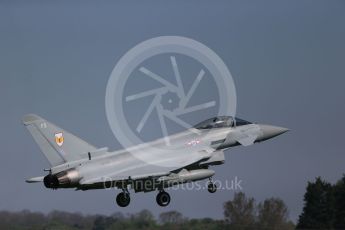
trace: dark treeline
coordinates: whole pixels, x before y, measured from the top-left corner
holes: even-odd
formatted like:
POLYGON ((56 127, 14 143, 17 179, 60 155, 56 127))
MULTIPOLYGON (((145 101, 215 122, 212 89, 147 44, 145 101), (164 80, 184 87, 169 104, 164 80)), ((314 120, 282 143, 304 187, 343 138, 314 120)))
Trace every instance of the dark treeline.
POLYGON ((316 178, 316 182, 309 182, 307 186, 306 192, 304 196, 304 207, 302 213, 299 218, 297 229, 345 229, 345 175, 343 175, 342 179, 333 185, 325 181, 320 178, 316 178))
POLYGON ((75 230, 79 229, 92 230, 106 230, 119 229, 123 230, 130 229, 189 229, 237 229, 275 229, 283 230, 294 229, 294 224, 288 220, 288 211, 286 206, 283 201, 277 198, 271 198, 257 204, 253 198, 248 197, 243 193, 236 193, 233 199, 225 203, 223 207, 224 211, 224 219, 216 220, 210 218, 198 219, 189 219, 185 217, 180 213, 176 211, 162 212, 157 219, 156 219, 150 211, 146 210, 133 214, 129 214, 125 215, 119 212, 108 216, 102 215, 85 215, 78 213, 71 213, 59 211, 54 211, 48 214, 37 213, 28 211, 16 212, 16 213, 4 211, 0 212, 0 229, 18 229, 35 230, 44 229, 75 230))

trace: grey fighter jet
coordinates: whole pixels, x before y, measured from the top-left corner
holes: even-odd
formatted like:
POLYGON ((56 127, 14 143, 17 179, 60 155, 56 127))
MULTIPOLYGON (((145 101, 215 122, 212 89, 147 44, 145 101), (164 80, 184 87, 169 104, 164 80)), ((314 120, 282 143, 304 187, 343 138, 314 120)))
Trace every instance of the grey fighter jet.
POLYGON ((43 182, 44 186, 49 189, 72 188, 79 190, 102 189, 114 187, 123 190, 116 197, 117 204, 121 207, 129 206, 130 200, 129 188, 136 192, 143 192, 158 191, 156 198, 158 205, 167 206, 170 202, 170 195, 163 189, 179 184, 202 180, 209 179, 207 187, 210 193, 216 192, 217 188, 211 178, 216 172, 209 167, 225 163, 224 151, 237 145, 248 146, 275 137, 289 130, 285 128, 252 123, 241 119, 228 116, 221 116, 212 118, 198 124, 189 130, 169 136, 169 145, 166 144, 166 137, 154 141, 111 153, 107 148, 97 148, 66 131, 36 115, 31 114, 23 116, 23 123, 29 131, 52 167, 46 170, 48 175, 25 180, 29 183, 43 182))

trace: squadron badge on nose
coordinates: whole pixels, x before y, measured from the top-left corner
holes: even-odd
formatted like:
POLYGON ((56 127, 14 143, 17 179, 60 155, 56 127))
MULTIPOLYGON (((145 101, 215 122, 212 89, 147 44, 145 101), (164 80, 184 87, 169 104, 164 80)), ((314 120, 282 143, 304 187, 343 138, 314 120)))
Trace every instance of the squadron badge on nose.
POLYGON ((61 131, 60 133, 56 133, 55 136, 55 141, 57 145, 61 147, 63 145, 64 141, 63 133, 61 131))

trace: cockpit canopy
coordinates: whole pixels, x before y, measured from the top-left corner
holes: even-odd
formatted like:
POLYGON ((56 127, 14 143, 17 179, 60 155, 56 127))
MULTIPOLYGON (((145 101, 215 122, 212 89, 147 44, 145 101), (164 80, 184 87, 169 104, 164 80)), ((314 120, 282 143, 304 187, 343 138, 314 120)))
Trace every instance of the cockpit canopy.
POLYGON ((220 128, 231 127, 247 125, 253 123, 234 117, 236 118, 229 116, 219 116, 209 119, 208 119, 194 126, 194 128, 199 129, 207 129, 220 128))

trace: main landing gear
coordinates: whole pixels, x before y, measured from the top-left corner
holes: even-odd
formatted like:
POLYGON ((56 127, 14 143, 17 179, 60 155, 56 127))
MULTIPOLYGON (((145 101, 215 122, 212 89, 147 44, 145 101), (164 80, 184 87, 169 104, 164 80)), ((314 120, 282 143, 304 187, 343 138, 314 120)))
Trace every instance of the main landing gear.
POLYGON ((117 201, 118 206, 123 207, 127 207, 129 205, 130 201, 130 195, 127 189, 124 189, 123 192, 119 193, 116 198, 116 203, 117 201))
POLYGON ((168 193, 163 190, 159 192, 156 197, 157 204, 163 207, 165 207, 169 205, 171 199, 169 193, 168 193))
MULTIPOLYGON (((124 189, 122 192, 117 195, 116 199, 116 203, 121 207, 127 207, 130 203, 130 195, 127 189, 124 189)), ((168 206, 170 202, 171 199, 169 193, 168 193, 163 190, 161 190, 157 195, 156 197, 156 201, 159 206, 164 207, 168 206)))

